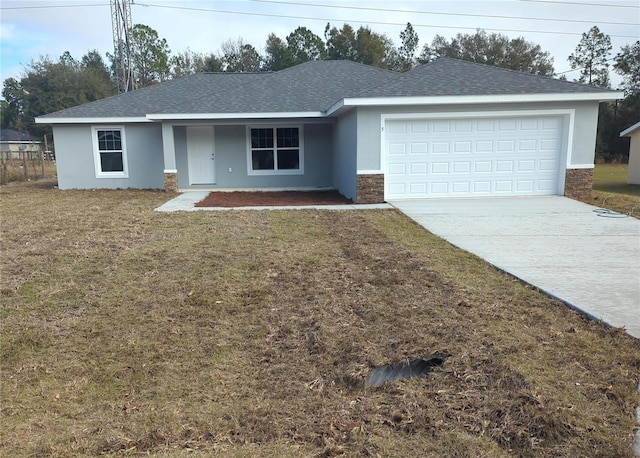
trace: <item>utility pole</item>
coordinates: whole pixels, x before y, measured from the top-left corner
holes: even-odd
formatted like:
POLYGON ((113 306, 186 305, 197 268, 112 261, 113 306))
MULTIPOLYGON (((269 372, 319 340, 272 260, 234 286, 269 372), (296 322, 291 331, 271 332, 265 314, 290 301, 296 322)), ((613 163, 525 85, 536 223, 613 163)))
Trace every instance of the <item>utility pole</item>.
POLYGON ((132 57, 132 43, 131 36, 132 30, 131 7, 132 0, 110 0, 114 49, 114 69, 119 92, 123 93, 137 88, 134 76, 132 57))

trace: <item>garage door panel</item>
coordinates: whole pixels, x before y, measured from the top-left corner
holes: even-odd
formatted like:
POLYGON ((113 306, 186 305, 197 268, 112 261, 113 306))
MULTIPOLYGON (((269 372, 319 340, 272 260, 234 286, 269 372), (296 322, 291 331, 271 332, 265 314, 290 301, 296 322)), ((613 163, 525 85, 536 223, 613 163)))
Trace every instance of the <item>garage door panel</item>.
POLYGON ((502 140, 498 141, 498 146, 497 151, 500 152, 506 152, 511 153, 515 151, 515 141, 511 140, 502 140))
POLYGON ((433 121, 432 124, 432 131, 435 133, 446 133, 450 132, 451 127, 451 123, 447 120, 442 120, 444 121, 433 121))
POLYGON ((556 188, 556 184, 554 180, 538 180, 537 182, 538 186, 538 190, 542 191, 546 191, 550 193, 554 192, 556 188))
POLYGON ((534 191, 535 187, 534 189, 535 184, 533 179, 529 179, 531 180, 520 180, 516 181, 516 190, 519 192, 527 192, 534 191))
POLYGON ((403 183, 390 183, 388 186, 388 190, 391 195, 394 196, 402 196, 407 194, 406 190, 407 186, 403 183))
POLYGON ((491 182, 489 181, 474 181, 473 184, 473 190, 474 194, 479 195, 485 195, 491 192, 491 182))
POLYGON ((537 143, 536 139, 526 139, 524 140, 520 140, 518 144, 518 151, 523 152, 535 152, 537 144, 537 143))
POLYGON ((503 132, 515 132, 516 130, 516 120, 512 119, 502 119, 498 121, 498 131, 503 132))
POLYGON ((388 150, 388 154, 392 156, 395 155, 402 155, 406 154, 406 144, 404 143, 390 143, 389 146, 388 150))
POLYGON ((461 181, 457 182, 452 183, 452 193, 454 194, 461 195, 459 194, 465 195, 470 192, 471 187, 471 183, 468 181, 461 181))
POLYGON ((514 166, 513 161, 496 161, 496 166, 495 168, 496 172, 513 172, 514 166))
POLYGON ((407 127, 406 123, 389 123, 386 129, 389 134, 405 134, 407 133, 406 129, 407 127))
POLYGON ((473 128, 473 121, 469 120, 465 120, 463 121, 454 121, 454 132, 458 133, 463 132, 472 132, 473 128))
POLYGON ((432 145, 432 153, 435 154, 449 154, 449 146, 450 146, 448 142, 433 142, 432 145))
POLYGON ((411 163, 410 166, 410 173, 413 175, 426 175, 427 173, 428 165, 425 161, 424 163, 411 163))
POLYGON ((558 161, 552 159, 550 160, 540 160, 539 163, 539 170, 542 171, 547 171, 551 172, 556 170, 558 166, 558 161))
POLYGON ((471 162, 465 162, 467 161, 463 162, 454 162, 453 164, 453 168, 452 172, 455 174, 464 173, 469 173, 471 169, 471 162))
POLYGON ((559 140, 557 139, 541 139, 540 147, 540 151, 543 152, 554 152, 558 150, 559 146, 559 140))
POLYGON ((426 121, 415 121, 410 124, 412 134, 413 133, 427 133, 428 131, 428 122, 426 121))
POLYGON ((492 170, 492 162, 488 161, 476 161, 474 164, 474 172, 479 173, 490 173, 492 170))
POLYGON ((560 131, 562 128, 562 120, 559 118, 542 118, 541 121, 541 128, 544 130, 549 130, 560 131))
POLYGON ((453 150, 454 154, 469 153, 472 151, 472 142, 470 141, 458 141, 453 143, 453 150))
POLYGON ((410 146, 410 153, 413 154, 424 154, 428 152, 428 143, 424 142, 425 143, 411 143, 410 146))
POLYGON ((513 189, 513 182, 510 180, 496 180, 495 183, 495 192, 498 193, 510 193, 513 189))
POLYGON ((479 132, 494 132, 495 128, 495 121, 491 119, 487 119, 489 120, 478 120, 476 124, 476 130, 479 132))
POLYGON ((534 171, 535 169, 535 160, 519 160, 517 163, 517 171, 520 172, 527 172, 534 171))
POLYGON ((538 128, 538 120, 536 119, 522 119, 520 125, 520 129, 523 130, 537 130, 538 128))
POLYGON ((426 195, 427 185, 426 183, 411 183, 409 186, 410 194, 415 196, 419 196, 421 197, 425 195, 426 195))
POLYGON ((404 163, 390 163, 388 169, 388 174, 391 175, 396 175, 405 176, 406 174, 406 164, 404 163))
POLYGON ((430 194, 432 194, 436 196, 446 196, 448 193, 448 182, 432 182, 430 186, 430 194))
POLYGON ((555 194, 558 188, 563 122, 561 117, 527 117, 463 119, 410 120, 386 121, 386 198, 465 196, 481 196, 519 194, 555 194))
POLYGON ((433 162, 431 165, 431 174, 435 175, 442 174, 449 174, 449 162, 433 162))
POLYGON ((494 142, 491 140, 480 140, 475 142, 475 152, 478 153, 492 153, 493 151, 494 142))

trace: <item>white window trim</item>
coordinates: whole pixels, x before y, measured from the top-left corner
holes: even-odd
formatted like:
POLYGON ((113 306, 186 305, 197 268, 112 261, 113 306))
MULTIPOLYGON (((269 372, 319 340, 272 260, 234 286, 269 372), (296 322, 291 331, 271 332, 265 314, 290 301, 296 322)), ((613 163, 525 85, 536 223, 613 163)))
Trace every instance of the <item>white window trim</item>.
MULTIPOLYGON (((303 126, 299 125, 277 124, 278 125, 270 124, 266 125, 246 125, 246 132, 247 158, 247 172, 249 176, 262 176, 285 175, 304 175, 304 141, 303 126), (297 128, 299 137, 299 168, 294 170, 289 169, 281 170, 276 169, 270 170, 252 170, 252 164, 251 131, 253 129, 271 129, 275 130, 279 128, 297 128)), ((274 167, 277 167, 277 160, 274 156, 274 167)), ((274 131, 274 142, 277 137, 274 131)), ((274 145, 274 150, 277 150, 276 145, 274 145)), ((291 148, 282 148, 285 149, 293 149, 291 148)))
POLYGON ((96 178, 129 178, 128 169, 128 164, 125 129, 122 125, 119 126, 107 125, 105 126, 92 126, 92 138, 94 157, 94 165, 96 178), (103 172, 101 168, 100 152, 98 144, 98 131, 102 131, 105 130, 119 130, 121 133, 123 170, 122 172, 103 172))

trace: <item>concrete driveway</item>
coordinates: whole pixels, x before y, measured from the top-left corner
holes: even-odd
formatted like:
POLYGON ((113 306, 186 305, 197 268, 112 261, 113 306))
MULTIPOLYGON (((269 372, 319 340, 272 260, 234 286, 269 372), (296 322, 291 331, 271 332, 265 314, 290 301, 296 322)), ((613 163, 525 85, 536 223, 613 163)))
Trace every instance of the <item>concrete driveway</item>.
POLYGON ((615 327, 625 327, 630 335, 640 339, 640 220, 628 217, 618 218, 598 216, 595 207, 560 196, 537 197, 450 199, 434 199, 393 201, 391 204, 433 233, 461 248, 477 255, 490 263, 582 311, 615 327))

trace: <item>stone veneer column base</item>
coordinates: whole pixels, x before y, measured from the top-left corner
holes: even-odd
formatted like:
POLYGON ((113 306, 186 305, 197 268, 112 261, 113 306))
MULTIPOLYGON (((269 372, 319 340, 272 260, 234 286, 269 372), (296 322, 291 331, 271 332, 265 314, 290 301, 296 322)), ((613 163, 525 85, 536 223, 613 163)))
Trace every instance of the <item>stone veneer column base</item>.
POLYGON ((164 179, 165 191, 170 192, 177 192, 178 190, 178 182, 177 173, 175 172, 165 172, 164 175, 164 179))
POLYGON ((579 200, 587 200, 591 198, 593 175, 593 168, 583 168, 581 169, 567 169, 565 177, 565 190, 564 195, 571 198, 579 200))
POLYGON ((363 204, 380 203, 384 202, 384 174, 381 173, 377 174, 357 174, 357 185, 355 202, 359 204, 363 204))

